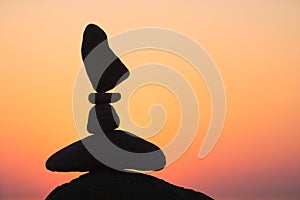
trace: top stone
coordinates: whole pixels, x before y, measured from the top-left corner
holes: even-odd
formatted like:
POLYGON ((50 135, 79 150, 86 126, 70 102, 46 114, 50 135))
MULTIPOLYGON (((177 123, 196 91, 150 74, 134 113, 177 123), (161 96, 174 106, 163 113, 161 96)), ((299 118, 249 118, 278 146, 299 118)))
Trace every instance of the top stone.
POLYGON ((98 26, 93 24, 89 24, 86 28, 83 34, 83 38, 81 52, 85 67, 89 78, 91 82, 94 89, 98 92, 105 92, 112 89, 117 85, 126 79, 129 75, 129 71, 119 58, 113 52, 108 45, 107 36, 103 30, 98 26))

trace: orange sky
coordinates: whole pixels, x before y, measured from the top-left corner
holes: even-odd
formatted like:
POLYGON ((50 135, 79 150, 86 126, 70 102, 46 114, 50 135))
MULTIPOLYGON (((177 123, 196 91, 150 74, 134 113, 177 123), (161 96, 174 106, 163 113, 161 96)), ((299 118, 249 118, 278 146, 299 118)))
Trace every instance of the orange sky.
MULTIPOLYGON (((209 97, 201 79, 188 70, 182 72, 187 74, 200 99, 199 104, 203 118, 196 138, 189 150, 176 162, 162 171, 152 174, 175 184, 202 191, 218 199, 233 198, 241 199, 252 196, 256 199, 299 197, 300 179, 300 127, 299 123, 300 113, 300 72, 300 2, 296 0, 277 1, 265 0, 223 1, 219 0, 211 1, 154 1, 150 4, 145 1, 109 1, 102 3, 95 1, 76 1, 71 4, 66 1, 35 1, 1 0, 0 5, 0 38, 1 66, 0 70, 1 114, 1 124, 0 128, 2 136, 0 144, 1 166, 0 199, 10 199, 14 196, 30 196, 45 197, 55 186, 68 181, 79 174, 65 174, 48 172, 44 166, 46 159, 57 150, 78 139, 72 113, 72 99, 73 85, 81 63, 80 49, 82 33, 86 25, 92 22, 98 24, 111 36, 130 29, 152 26, 176 30, 194 39, 206 49, 218 67, 223 79, 226 90, 227 102, 227 114, 224 128, 220 139, 211 153, 200 161, 197 155, 208 125, 210 113, 209 97)), ((144 62, 156 61, 179 68, 185 63, 165 53, 147 51, 137 52, 124 56, 123 60, 130 69, 144 62)), ((170 132, 177 124, 176 111, 176 103, 173 108, 168 108, 174 117, 168 118, 167 127, 161 134, 170 132)), ((133 112, 133 118, 145 122, 145 112, 133 112)), ((135 97, 138 103, 143 97, 137 93, 135 97)), ((165 98, 171 98, 166 92, 165 98)))

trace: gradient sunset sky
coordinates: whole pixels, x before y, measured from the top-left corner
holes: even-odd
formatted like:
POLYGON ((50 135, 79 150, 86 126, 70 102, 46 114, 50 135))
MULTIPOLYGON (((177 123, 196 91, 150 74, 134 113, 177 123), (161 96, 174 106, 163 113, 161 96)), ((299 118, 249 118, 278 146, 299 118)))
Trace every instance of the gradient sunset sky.
MULTIPOLYGON (((203 192, 217 199, 300 199, 300 193, 300 24, 300 0, 294 0, 243 0, 239 1, 233 0, 151 1, 76 1, 42 1, 0 0, 0 51, 1 55, 0 80, 1 103, 0 178, 0 199, 12 199, 16 197, 25 197, 42 199, 58 185, 67 182, 79 175, 78 173, 54 173, 46 170, 45 161, 54 152, 78 139, 72 113, 72 101, 74 82, 82 63, 80 51, 83 30, 88 23, 96 23, 104 29, 109 37, 124 31, 144 27, 159 27, 175 30, 192 38, 205 48, 217 66, 223 79, 227 98, 227 112, 223 132, 217 144, 211 153, 203 159, 198 159, 198 153, 209 124, 210 110, 209 95, 201 78, 194 76, 191 71, 179 68, 186 65, 182 60, 164 52, 146 51, 132 53, 121 58, 130 69, 137 65, 154 61, 172 66, 188 76, 192 86, 196 89, 202 116, 197 136, 188 151, 177 161, 163 170, 152 174, 171 183, 203 192)), ((148 99, 158 90, 162 93, 161 104, 166 103, 165 99, 174 98, 158 88, 143 88, 148 91, 136 94, 132 104, 146 102, 146 105, 141 104, 139 110, 133 111, 133 118, 140 124, 147 123, 145 108, 158 99, 148 99)), ((165 135, 173 132, 178 126, 179 109, 175 103, 166 105, 166 110, 171 113, 166 125, 160 134, 165 135)))

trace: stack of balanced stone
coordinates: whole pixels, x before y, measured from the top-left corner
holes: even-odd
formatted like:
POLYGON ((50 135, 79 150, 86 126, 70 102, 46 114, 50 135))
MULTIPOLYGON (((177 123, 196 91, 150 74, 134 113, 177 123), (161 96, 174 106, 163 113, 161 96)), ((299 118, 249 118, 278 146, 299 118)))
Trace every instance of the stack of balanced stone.
POLYGON ((116 130, 120 123, 119 118, 111 103, 118 101, 122 96, 118 93, 106 93, 129 77, 129 71, 119 58, 113 53, 108 44, 107 37, 104 31, 96 25, 89 23, 84 32, 81 53, 85 68, 92 85, 96 92, 89 95, 89 101, 94 104, 89 113, 87 129, 91 135, 68 146, 60 150, 54 154, 47 160, 46 165, 48 170, 61 172, 78 171, 82 172, 87 171, 94 171, 116 169, 122 171, 130 171, 134 170, 143 171, 154 171, 162 169, 166 163, 165 156, 159 147, 131 133, 121 130, 116 130))

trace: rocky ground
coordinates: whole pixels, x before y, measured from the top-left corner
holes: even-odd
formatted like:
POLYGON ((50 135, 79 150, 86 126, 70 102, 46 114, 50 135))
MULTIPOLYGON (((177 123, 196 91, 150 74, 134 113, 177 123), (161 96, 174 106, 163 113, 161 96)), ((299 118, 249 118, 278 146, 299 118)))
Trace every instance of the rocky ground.
POLYGON ((212 198, 202 193, 180 187, 173 185, 155 177, 139 173, 128 173, 111 170, 104 171, 90 172, 75 179, 70 182, 58 187, 49 194, 46 200, 104 200, 108 199, 127 200, 151 200, 155 199, 178 200, 211 200, 212 198))

